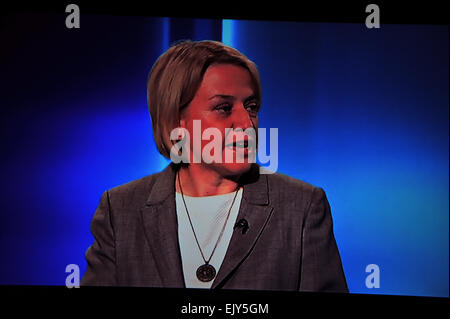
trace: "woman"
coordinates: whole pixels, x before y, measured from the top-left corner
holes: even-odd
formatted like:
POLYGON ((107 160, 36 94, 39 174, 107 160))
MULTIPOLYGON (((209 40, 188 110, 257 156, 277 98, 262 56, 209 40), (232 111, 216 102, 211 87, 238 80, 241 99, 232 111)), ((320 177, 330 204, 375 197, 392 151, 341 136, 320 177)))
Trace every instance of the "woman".
POLYGON ((332 228, 332 221, 329 204, 322 189, 278 173, 262 174, 258 165, 254 163, 256 136, 245 132, 257 131, 261 92, 259 75, 255 64, 236 50, 221 43, 212 41, 184 41, 173 46, 159 58, 153 67, 148 82, 148 100, 155 142, 161 154, 180 164, 172 163, 163 171, 109 190, 104 193, 91 225, 95 241, 86 254, 88 266, 81 285, 102 285, 276 290, 329 291, 344 292, 348 290, 332 228), (209 145, 212 131, 223 133, 214 137, 214 149, 209 145))

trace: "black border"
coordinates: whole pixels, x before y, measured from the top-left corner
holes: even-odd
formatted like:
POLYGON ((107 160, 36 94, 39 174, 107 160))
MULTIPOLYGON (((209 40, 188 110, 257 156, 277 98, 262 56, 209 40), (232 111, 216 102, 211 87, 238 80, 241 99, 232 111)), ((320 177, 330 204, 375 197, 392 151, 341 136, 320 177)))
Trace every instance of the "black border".
POLYGON ((120 15, 187 18, 236 19, 318 22, 364 23, 368 14, 365 10, 366 6, 373 3, 378 5, 380 9, 380 22, 390 24, 438 24, 449 25, 448 11, 444 1, 429 0, 425 2, 414 2, 402 0, 367 0, 339 1, 279 2, 268 1, 246 6, 241 2, 210 2, 200 3, 193 1, 174 2, 168 1, 121 1, 77 0, 43 1, 22 0, 1 5, 1 11, 8 12, 42 12, 65 13, 65 7, 69 4, 74 3, 78 5, 81 13, 120 15))
POLYGON ((149 318, 256 318, 296 318, 308 315, 321 318, 325 315, 358 315, 358 318, 375 315, 385 317, 389 317, 395 314, 404 316, 408 314, 417 315, 424 311, 428 315, 439 314, 448 309, 450 298, 367 294, 322 293, 277 291, 222 290, 168 288, 122 287, 91 287, 69 288, 62 286, 25 286, 13 285, 0 287, 0 292, 4 311, 10 308, 19 313, 23 312, 36 314, 43 310, 47 313, 53 311, 62 315, 67 314, 93 315, 97 313, 103 316, 110 314, 116 315, 120 312, 141 314, 149 318), (225 306, 227 304, 267 304, 268 313, 232 315, 225 313, 225 306), (206 315, 196 314, 185 315, 181 313, 182 306, 189 304, 194 305, 213 305, 223 310, 210 317, 206 315))
MULTIPOLYGON (((180 312, 181 306, 190 303, 200 305, 212 304, 218 306, 228 303, 250 303, 269 304, 269 315, 228 316, 222 313, 213 318, 291 318, 313 313, 313 317, 321 317, 325 314, 342 315, 354 314, 363 317, 367 315, 389 316, 395 314, 416 315, 423 310, 428 315, 448 310, 449 298, 367 294, 344 294, 322 293, 236 290, 209 290, 157 288, 85 287, 69 289, 63 286, 0 286, 2 305, 18 313, 46 313, 53 310, 61 315, 78 313, 82 315, 98 313, 103 316, 109 313, 116 314, 118 310, 124 311, 128 314, 136 312, 152 318, 155 313, 165 318, 206 318, 200 315, 182 316, 180 312)), ((68 0, 48 2, 34 1, 22 1, 1 5, 2 15, 41 12, 66 14, 65 7, 72 2, 80 6, 81 13, 117 15, 187 18, 239 19, 260 20, 350 23, 364 23, 366 15, 365 8, 370 3, 378 4, 380 8, 381 24, 431 24, 448 25, 448 13, 443 1, 428 1, 421 3, 402 1, 321 1, 305 4, 300 2, 282 3, 264 2, 252 7, 243 7, 241 3, 211 3, 202 5, 185 2, 181 5, 166 1, 159 5, 153 2, 68 0)))

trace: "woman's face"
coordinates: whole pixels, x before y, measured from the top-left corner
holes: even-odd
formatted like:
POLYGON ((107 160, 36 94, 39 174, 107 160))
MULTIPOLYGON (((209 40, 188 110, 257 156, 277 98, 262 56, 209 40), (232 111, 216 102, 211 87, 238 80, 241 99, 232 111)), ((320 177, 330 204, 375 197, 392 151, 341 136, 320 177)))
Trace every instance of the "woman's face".
MULTIPOLYGON (((255 94, 255 87, 249 71, 242 67, 231 64, 216 64, 210 66, 206 71, 200 86, 191 102, 182 113, 180 124, 190 132, 190 146, 193 154, 198 158, 202 157, 200 165, 204 165, 217 171, 223 176, 232 176, 239 175, 247 171, 256 157, 256 136, 252 137, 236 129, 244 129, 253 128, 257 134, 258 121, 257 114, 260 106, 260 102, 255 94), (199 139, 198 132, 202 133, 211 128, 216 128, 215 132, 220 132, 220 140, 215 136, 203 136, 206 140, 201 139, 201 143, 196 143, 193 139, 199 139), (213 140, 220 143, 220 154, 215 154, 210 147, 213 140), (209 143, 208 152, 202 151, 209 143), (211 160, 219 156, 222 161, 211 160), (231 153, 234 160, 229 161, 231 153), (197 122, 194 126, 194 120, 201 120, 197 122), (201 130, 197 129, 200 122, 201 130), (246 143, 238 143, 246 141, 246 143)), ((191 155, 191 162, 194 160, 191 155)))

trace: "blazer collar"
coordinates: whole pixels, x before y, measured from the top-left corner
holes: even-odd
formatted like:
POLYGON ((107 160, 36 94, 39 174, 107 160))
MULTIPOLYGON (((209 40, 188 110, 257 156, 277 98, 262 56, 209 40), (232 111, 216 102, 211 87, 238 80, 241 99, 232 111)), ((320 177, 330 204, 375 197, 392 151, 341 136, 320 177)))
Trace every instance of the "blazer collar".
MULTIPOLYGON (((241 177, 240 184, 244 187, 243 198, 251 204, 262 205, 269 205, 269 191, 268 187, 267 176, 259 174, 260 165, 252 164, 251 169, 241 177)), ((167 197, 175 195, 175 180, 176 174, 179 168, 179 165, 171 163, 159 174, 149 195, 147 201, 147 205, 154 205, 163 202, 167 197)))
MULTIPOLYGON (((178 288, 185 287, 178 237, 178 226, 176 213, 175 192, 175 178, 178 167, 172 163, 158 175, 145 204, 141 211, 141 215, 147 240, 152 252, 163 287, 171 287, 178 288)), ((241 177, 240 183, 244 188, 240 207, 237 219, 247 219, 250 229, 244 234, 237 228, 233 233, 227 252, 212 286, 213 289, 223 287, 235 268, 239 266, 253 248, 265 227, 273 210, 270 204, 267 176, 259 174, 259 166, 254 164, 248 172, 241 177)))

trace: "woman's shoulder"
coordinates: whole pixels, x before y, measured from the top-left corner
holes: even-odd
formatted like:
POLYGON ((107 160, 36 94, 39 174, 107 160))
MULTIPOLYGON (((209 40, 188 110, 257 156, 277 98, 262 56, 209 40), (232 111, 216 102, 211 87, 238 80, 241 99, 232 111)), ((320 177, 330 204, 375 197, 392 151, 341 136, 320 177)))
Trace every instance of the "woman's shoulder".
POLYGON ((276 205, 285 206, 286 204, 305 208, 309 206, 312 201, 317 200, 321 200, 326 197, 325 192, 322 188, 300 179, 277 172, 278 173, 266 174, 270 197, 273 204, 276 205), (293 204, 294 201, 297 204, 293 204))
POLYGON ((280 190, 285 190, 290 192, 294 190, 309 192, 313 192, 318 187, 310 183, 294 177, 278 172, 272 172, 262 169, 262 174, 267 176, 268 185, 274 187, 280 190))
POLYGON ((158 172, 136 179, 114 187, 108 190, 109 196, 112 199, 118 199, 125 200, 134 201, 138 202, 146 200, 157 179, 164 172, 158 172))

